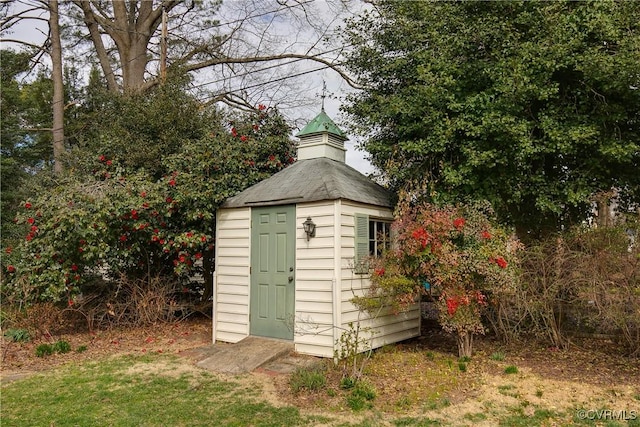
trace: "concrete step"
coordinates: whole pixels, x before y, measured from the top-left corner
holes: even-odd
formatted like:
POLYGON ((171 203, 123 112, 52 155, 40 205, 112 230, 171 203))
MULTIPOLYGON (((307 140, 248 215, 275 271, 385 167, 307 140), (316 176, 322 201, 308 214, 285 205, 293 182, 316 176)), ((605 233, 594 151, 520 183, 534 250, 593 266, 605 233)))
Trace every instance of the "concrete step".
POLYGON ((226 344, 215 344, 210 348, 208 348, 206 352, 209 357, 197 362, 197 366, 208 370, 230 374, 240 374, 252 371, 276 359, 294 352, 294 347, 293 342, 250 336, 235 344, 230 345, 226 344))

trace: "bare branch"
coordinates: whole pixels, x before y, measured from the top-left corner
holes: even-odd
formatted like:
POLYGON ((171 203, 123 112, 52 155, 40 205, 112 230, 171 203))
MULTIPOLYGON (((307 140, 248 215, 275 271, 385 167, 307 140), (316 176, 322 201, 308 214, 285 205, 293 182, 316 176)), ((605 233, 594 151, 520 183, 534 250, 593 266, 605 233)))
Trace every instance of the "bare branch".
POLYGON ((293 54, 283 54, 259 57, 235 58, 224 57, 214 58, 197 63, 188 65, 183 68, 189 71, 193 71, 221 64, 243 64, 276 61, 286 59, 298 59, 307 60, 320 63, 331 69, 337 73, 353 88, 359 89, 362 87, 355 82, 343 71, 338 67, 342 64, 335 63, 316 55, 293 54))

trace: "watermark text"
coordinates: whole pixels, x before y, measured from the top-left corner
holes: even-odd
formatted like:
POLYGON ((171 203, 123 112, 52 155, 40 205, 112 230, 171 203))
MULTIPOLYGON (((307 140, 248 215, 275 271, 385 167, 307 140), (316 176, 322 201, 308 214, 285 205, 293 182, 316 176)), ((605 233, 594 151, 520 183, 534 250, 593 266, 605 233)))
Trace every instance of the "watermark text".
POLYGON ((615 420, 626 421, 635 420, 640 418, 640 412, 635 410, 621 410, 601 409, 593 410, 579 409, 576 414, 578 419, 583 420, 587 419, 590 420, 598 420, 602 421, 615 420))

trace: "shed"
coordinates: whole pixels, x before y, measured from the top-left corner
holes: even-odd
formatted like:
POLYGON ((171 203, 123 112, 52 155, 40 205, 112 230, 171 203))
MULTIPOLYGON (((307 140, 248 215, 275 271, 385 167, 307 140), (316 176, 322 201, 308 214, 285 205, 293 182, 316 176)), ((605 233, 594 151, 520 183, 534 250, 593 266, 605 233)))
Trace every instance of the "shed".
POLYGON ((213 340, 235 343, 251 335, 292 341, 298 353, 333 358, 337 342, 350 323, 360 321, 362 326, 370 328, 373 348, 420 335, 420 308, 396 315, 389 314, 370 318, 360 312, 350 301, 354 295, 360 295, 369 287, 369 270, 361 263, 389 245, 389 225, 393 218, 390 192, 345 163, 344 142, 348 139, 323 110, 299 132, 298 159, 295 163, 227 200, 217 212, 213 333, 213 340), (309 235, 305 231, 304 222, 315 223, 315 231, 309 235))

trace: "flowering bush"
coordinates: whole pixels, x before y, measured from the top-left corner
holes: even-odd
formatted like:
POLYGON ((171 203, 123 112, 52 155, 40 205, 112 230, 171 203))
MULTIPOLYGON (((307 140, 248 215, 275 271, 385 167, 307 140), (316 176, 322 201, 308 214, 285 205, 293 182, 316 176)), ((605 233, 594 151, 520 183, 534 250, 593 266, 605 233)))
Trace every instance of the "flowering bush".
POLYGON ((405 308, 416 301, 423 283, 429 283, 435 295, 440 323, 445 331, 457 336, 460 356, 471 356, 474 334, 483 334, 485 330, 481 318, 484 309, 490 301, 490 297, 509 287, 514 286, 515 280, 516 251, 520 246, 513 234, 495 224, 492 220, 492 211, 489 205, 479 203, 473 205, 440 207, 432 204, 399 207, 397 218, 393 225, 394 237, 393 249, 387 252, 376 264, 379 271, 385 271, 382 275, 375 273, 371 276, 372 286, 368 296, 380 301, 395 299, 395 308, 405 308))
MULTIPOLYGON (((86 170, 86 174, 70 174, 53 190, 42 191, 40 195, 23 203, 15 221, 24 231, 24 237, 18 245, 5 249, 2 272, 2 293, 6 302, 32 303, 38 301, 62 301, 72 306, 77 295, 90 289, 97 276, 115 279, 124 275, 133 279, 165 276, 186 286, 187 292, 204 291, 189 280, 199 264, 206 270, 205 279, 211 277, 214 249, 215 211, 226 198, 281 169, 293 161, 293 147, 289 137, 289 129, 278 112, 259 107, 255 113, 237 120, 226 128, 216 128, 198 141, 185 141, 179 152, 161 159, 166 173, 157 180, 142 171, 126 169, 121 158, 106 153, 78 160, 78 168, 86 170)), ((203 299, 209 297, 205 289, 203 299)))

